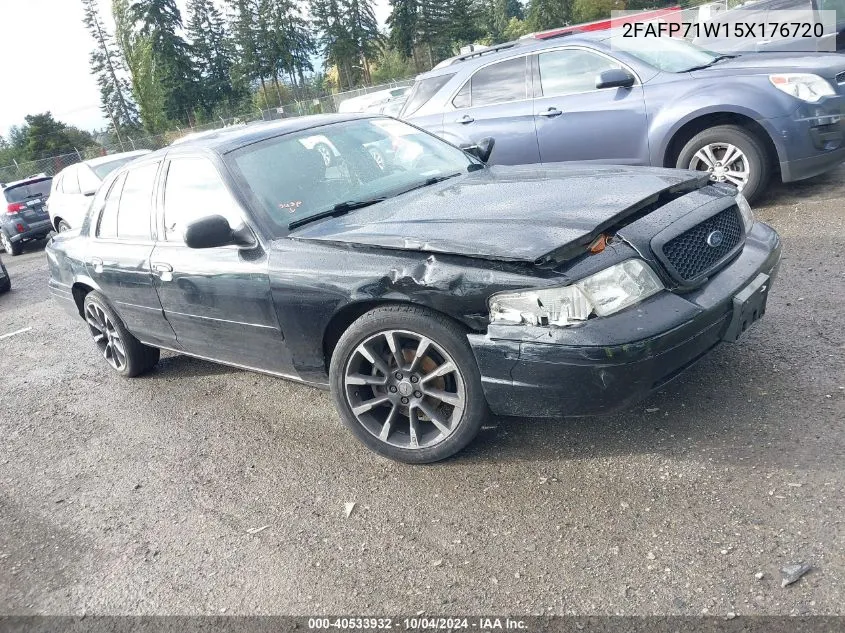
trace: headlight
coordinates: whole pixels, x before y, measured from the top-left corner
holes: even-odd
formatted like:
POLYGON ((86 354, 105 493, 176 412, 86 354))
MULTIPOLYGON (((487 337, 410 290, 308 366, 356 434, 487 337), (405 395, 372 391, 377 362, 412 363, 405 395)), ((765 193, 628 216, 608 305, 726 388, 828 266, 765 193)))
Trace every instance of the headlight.
POLYGON ((642 260, 630 259, 608 268, 568 286, 562 287, 502 293, 494 295, 489 300, 491 322, 519 324, 567 326, 587 319, 592 315, 607 316, 650 297, 665 287, 651 268, 642 260))
POLYGON ((829 82, 823 78, 814 74, 792 73, 780 74, 769 75, 770 82, 778 89, 801 100, 813 103, 819 101, 822 97, 834 95, 835 91, 829 82))
POLYGON ((746 235, 750 232, 755 222, 754 214, 746 198, 741 193, 736 196, 736 202, 743 220, 744 227, 746 235))

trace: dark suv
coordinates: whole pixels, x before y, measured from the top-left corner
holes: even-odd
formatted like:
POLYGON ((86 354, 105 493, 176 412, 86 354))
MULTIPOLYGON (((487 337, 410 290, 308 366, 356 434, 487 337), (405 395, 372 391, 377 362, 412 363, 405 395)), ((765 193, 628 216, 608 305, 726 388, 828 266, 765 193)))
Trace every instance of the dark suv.
POLYGON ((50 193, 52 178, 41 174, 23 180, 7 183, 2 191, 6 209, 0 209, 0 242, 6 252, 13 256, 20 254, 23 242, 46 237, 52 228, 46 205, 50 193))

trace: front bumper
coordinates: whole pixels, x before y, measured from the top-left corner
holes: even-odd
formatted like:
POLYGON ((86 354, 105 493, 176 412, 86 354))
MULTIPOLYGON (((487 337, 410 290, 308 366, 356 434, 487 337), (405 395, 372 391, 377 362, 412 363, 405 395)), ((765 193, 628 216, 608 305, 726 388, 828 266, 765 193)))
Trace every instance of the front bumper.
POLYGON ((749 235, 741 255, 695 291, 682 296, 663 292, 640 304, 605 319, 594 319, 576 328, 549 328, 518 326, 489 326, 487 335, 470 335, 469 340, 479 364, 484 392, 491 410, 496 414, 535 417, 558 417, 587 415, 612 411, 633 404, 671 380, 733 334, 736 327, 734 299, 763 275, 769 276, 768 285, 774 280, 780 260, 781 246, 776 231, 759 222, 749 235))
POLYGON ((783 183, 809 178, 825 172, 845 161, 845 95, 837 95, 823 99, 819 104, 803 104, 789 117, 769 120, 775 135, 775 140, 779 147, 779 164, 783 183))

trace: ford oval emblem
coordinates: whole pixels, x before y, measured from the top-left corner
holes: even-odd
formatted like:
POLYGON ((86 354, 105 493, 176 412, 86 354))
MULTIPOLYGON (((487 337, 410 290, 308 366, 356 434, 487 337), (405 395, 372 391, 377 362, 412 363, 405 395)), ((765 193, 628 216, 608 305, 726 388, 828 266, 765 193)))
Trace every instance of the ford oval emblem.
POLYGON ((710 247, 715 248, 719 247, 723 243, 724 237, 723 231, 718 230, 714 230, 708 234, 706 238, 706 242, 710 247))

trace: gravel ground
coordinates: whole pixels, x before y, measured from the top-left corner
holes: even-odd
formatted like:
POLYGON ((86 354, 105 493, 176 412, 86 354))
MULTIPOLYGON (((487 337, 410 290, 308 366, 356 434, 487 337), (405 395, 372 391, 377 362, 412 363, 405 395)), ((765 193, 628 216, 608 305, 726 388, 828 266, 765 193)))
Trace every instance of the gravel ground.
POLYGON ((70 318, 48 298, 43 245, 36 244, 20 257, 3 256, 12 277, 13 292, 0 298, 0 335, 31 326, 32 330, 0 340, 2 364, 0 423, 0 613, 12 614, 265 614, 480 614, 842 614, 845 609, 845 256, 845 167, 810 181, 773 190, 757 207, 757 217, 774 225, 783 237, 785 257, 764 318, 739 344, 723 346, 660 393, 626 413, 608 417, 552 421, 494 419, 465 453, 440 465, 409 467, 370 455, 341 428, 327 393, 272 378, 169 354, 149 376, 127 381, 111 375, 79 322, 70 318), (814 569, 795 584, 782 589, 780 567, 805 560, 814 569), (358 504, 347 519, 344 508, 348 501, 358 504))

